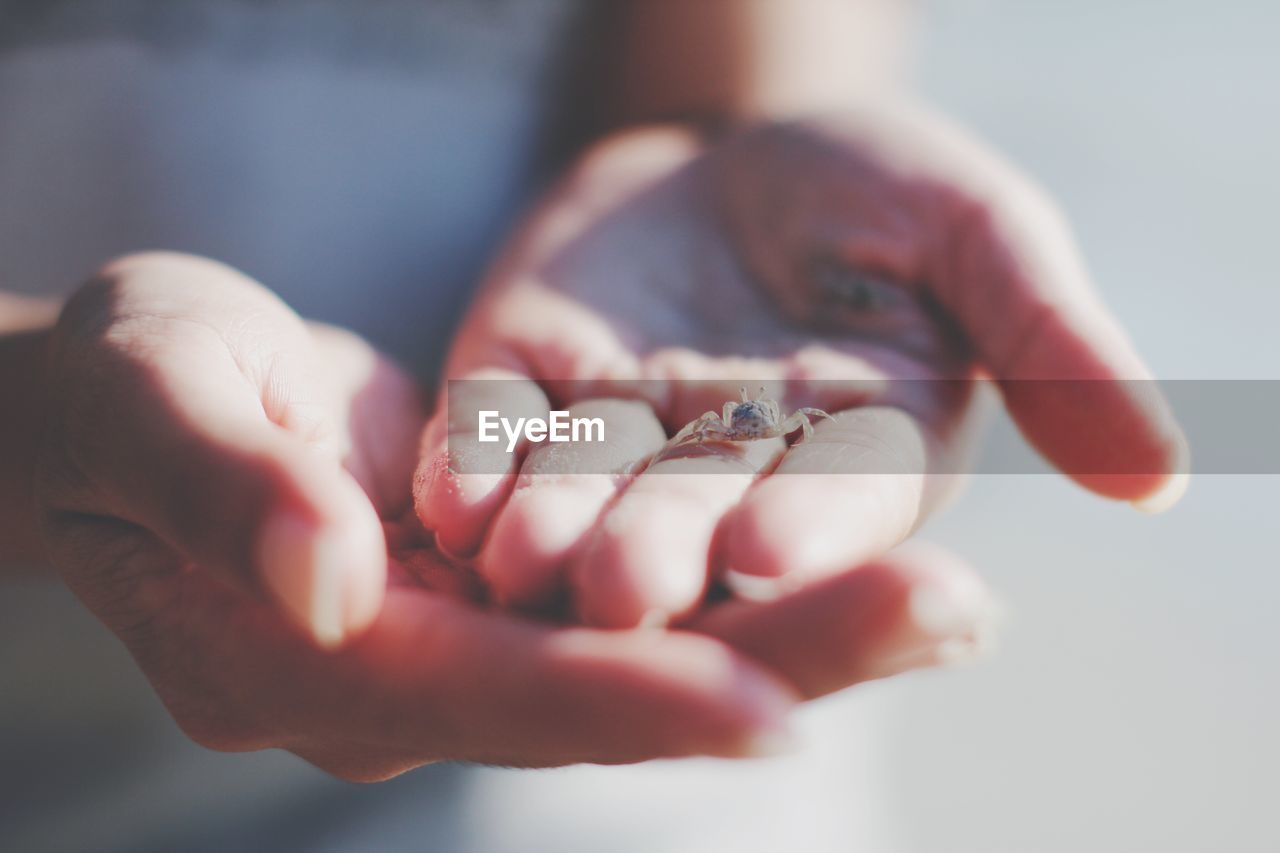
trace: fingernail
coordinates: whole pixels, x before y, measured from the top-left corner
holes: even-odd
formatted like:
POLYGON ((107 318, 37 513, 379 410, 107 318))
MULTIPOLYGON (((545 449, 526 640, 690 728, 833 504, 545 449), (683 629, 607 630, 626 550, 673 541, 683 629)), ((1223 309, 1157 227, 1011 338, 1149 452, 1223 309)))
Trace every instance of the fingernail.
POLYGON ((726 570, 723 575, 724 584, 735 596, 748 601, 759 602, 773 601, 796 589, 799 585, 793 575, 765 576, 748 574, 734 570, 726 570))
POLYGON ((636 627, 643 630, 650 630, 666 628, 670 620, 670 614, 666 611, 660 608, 655 608, 647 611, 640 619, 636 627))
POLYGON ((994 647, 999 627, 1003 620, 1004 609, 976 580, 953 576, 945 581, 936 580, 918 587, 911 592, 908 605, 910 627, 900 641, 903 647, 886 657, 877 668, 877 675, 890 675, 924 667, 965 665, 987 655, 994 647))
POLYGON ((973 662, 983 655, 982 647, 964 640, 948 640, 940 643, 932 642, 914 646, 897 654, 886 657, 876 664, 871 677, 883 678, 925 668, 950 668, 962 666, 973 662))
POLYGON ((796 751, 798 741, 790 723, 790 715, 800 700, 792 688, 777 679, 758 675, 742 679, 739 683, 739 707, 750 709, 754 722, 753 730, 736 745, 731 757, 755 758, 772 756, 796 751))
POLYGON ((1190 450, 1185 438, 1179 437, 1177 452, 1170 476, 1153 494, 1131 502, 1132 506, 1140 512, 1151 515, 1160 514, 1170 509, 1180 501, 1189 487, 1190 475, 1190 450))
POLYGON ((908 606, 908 612, 912 622, 920 631, 935 638, 943 639, 966 633, 984 617, 989 598, 983 589, 976 584, 965 582, 940 582, 935 580, 918 586, 911 591, 908 606))
POLYGON ((1170 509, 1180 501, 1185 494, 1189 486, 1190 475, 1184 471, 1174 474, 1153 494, 1138 500, 1132 501, 1131 505, 1140 512, 1150 515, 1160 514, 1170 509))
POLYGON ((978 625, 970 635, 949 639, 934 647, 932 664, 944 667, 962 666, 973 662, 990 653, 994 646, 994 632, 978 625))
MULTIPOLYGON (((285 514, 271 519, 263 528, 258 547, 260 573, 265 587, 293 621, 310 634, 319 645, 325 648, 336 648, 344 641, 347 631, 347 600, 353 593, 353 582, 348 576, 361 556, 352 546, 351 537, 295 515, 285 514)), ((369 602, 363 602, 357 607, 365 607, 369 602)))
POLYGON ((797 753, 800 747, 800 740, 790 728, 769 729, 754 733, 744 741, 737 757, 748 758, 768 758, 797 753))
POLYGON ((385 533, 379 524, 363 530, 363 537, 353 536, 349 560, 342 568, 345 577, 343 617, 345 635, 360 631, 374 622, 383 605, 387 588, 386 577, 389 570, 386 559, 387 551, 385 533), (370 574, 371 560, 382 560, 383 571, 370 574))

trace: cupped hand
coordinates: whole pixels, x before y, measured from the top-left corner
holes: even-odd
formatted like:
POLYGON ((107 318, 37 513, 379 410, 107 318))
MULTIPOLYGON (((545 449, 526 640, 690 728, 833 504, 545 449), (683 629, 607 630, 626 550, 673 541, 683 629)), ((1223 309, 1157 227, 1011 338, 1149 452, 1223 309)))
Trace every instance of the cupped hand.
MULTIPOLYGON (((626 133, 593 150, 532 216, 494 271, 456 340, 446 375, 456 381, 428 430, 415 489, 417 512, 444 552, 475 564, 501 602, 534 609, 570 605, 590 624, 617 626, 714 623, 717 609, 760 613, 817 606, 834 583, 913 582, 866 570, 911 533, 962 472, 976 377, 995 377, 1011 414, 1037 449, 1087 488, 1106 496, 1151 505, 1176 499, 1185 454, 1180 433, 1121 329, 1095 296, 1066 228, 1052 206, 1024 178, 959 132, 922 112, 875 110, 857 115, 751 128, 709 147, 681 129, 650 129, 626 133), (808 442, 707 443, 675 453, 661 450, 668 437, 707 410, 717 411, 747 383, 779 401, 784 415, 806 405, 832 412, 808 442), (476 411, 543 417, 556 408, 604 420, 609 441, 596 445, 521 445, 515 453, 477 440, 476 411), (717 580, 763 603, 704 606, 717 580)), ((793 658, 844 654, 814 629, 793 658)), ((974 637, 982 606, 947 621, 956 641, 974 637)))
MULTIPOLYGON (((748 755, 775 747, 796 689, 764 666, 706 634, 621 632, 547 626, 487 609, 473 602, 474 583, 432 557, 410 509, 410 485, 424 413, 416 385, 354 335, 306 323, 262 287, 214 262, 176 255, 142 255, 115 262, 70 300, 51 342, 49 427, 38 467, 38 497, 51 557, 74 592, 127 646, 181 727, 199 743, 230 750, 283 747, 347 779, 380 779, 431 760, 458 759, 525 765, 628 761, 689 754, 748 755)), ((710 631, 731 639, 789 631, 785 611, 756 626, 755 615, 726 613, 710 631)), ((824 672, 806 672, 811 689, 823 689, 824 672)))

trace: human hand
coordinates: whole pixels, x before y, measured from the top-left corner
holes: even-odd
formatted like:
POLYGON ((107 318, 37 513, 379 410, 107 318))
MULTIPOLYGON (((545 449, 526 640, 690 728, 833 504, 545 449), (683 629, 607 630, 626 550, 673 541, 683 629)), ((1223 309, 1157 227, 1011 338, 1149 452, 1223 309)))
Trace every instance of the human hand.
MULTIPOLYGON (((922 114, 874 112, 863 115, 755 128, 708 149, 678 129, 626 133, 591 152, 532 218, 503 259, 459 333, 446 374, 451 379, 509 379, 508 383, 459 383, 427 429, 416 491, 417 511, 444 551, 474 562, 502 602, 537 609, 567 595, 587 623, 618 627, 686 620, 696 628, 715 614, 699 610, 710 581, 723 574, 740 590, 765 587, 770 597, 819 599, 811 585, 857 577, 916 528, 961 472, 974 380, 982 371, 994 377, 1015 420, 1038 450, 1083 485, 1105 496, 1156 506, 1177 499, 1186 449, 1166 407, 1144 379, 1150 376, 1092 290, 1065 227, 1051 205, 1017 173, 956 131, 922 114), (742 381, 769 386, 786 412, 812 405, 836 413, 808 442, 788 448, 780 439, 743 448, 709 444, 639 471, 672 432, 736 395, 742 381), (605 419, 609 444, 551 452, 547 445, 513 456, 475 439, 475 412, 481 408, 543 418, 552 406, 605 419)), ((958 638, 978 627, 959 620, 958 638)), ((832 651, 809 647, 810 659, 832 651)))
MULTIPOLYGON (((690 633, 653 636, 541 625, 474 606, 467 580, 436 561, 418 538, 409 489, 424 413, 416 385, 352 334, 304 323, 269 292, 233 271, 209 261, 174 255, 143 255, 113 263, 68 303, 51 342, 49 429, 37 472, 39 502, 51 557, 76 595, 124 642, 180 726, 196 741, 224 751, 283 747, 346 779, 378 780, 431 760, 458 759, 525 765, 626 761, 700 753, 734 756, 760 752, 776 737, 795 698, 792 687, 715 639, 690 633)), ((717 629, 728 637, 749 629, 749 620, 733 616, 717 629)), ((789 629, 776 621, 764 631, 789 629)))

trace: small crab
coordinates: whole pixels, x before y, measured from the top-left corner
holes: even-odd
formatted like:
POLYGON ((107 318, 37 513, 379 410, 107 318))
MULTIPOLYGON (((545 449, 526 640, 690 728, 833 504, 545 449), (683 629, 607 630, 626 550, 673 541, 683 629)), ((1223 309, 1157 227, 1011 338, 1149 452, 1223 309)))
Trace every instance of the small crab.
POLYGON ((809 418, 833 418, 828 412, 815 408, 801 408, 784 419, 778 402, 764 397, 765 390, 762 386, 755 400, 751 399, 743 386, 740 402, 726 402, 720 415, 712 411, 707 412, 683 428, 669 443, 673 447, 695 441, 700 444, 708 440, 738 442, 787 436, 799 429, 803 433, 800 442, 811 437, 814 430, 809 418))

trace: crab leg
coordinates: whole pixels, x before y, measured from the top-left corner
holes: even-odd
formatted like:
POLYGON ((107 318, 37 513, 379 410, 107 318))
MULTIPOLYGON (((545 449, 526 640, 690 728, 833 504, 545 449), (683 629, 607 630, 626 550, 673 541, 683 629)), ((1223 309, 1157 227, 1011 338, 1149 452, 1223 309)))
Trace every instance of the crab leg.
POLYGON ((715 412, 708 411, 681 429, 668 443, 673 446, 688 440, 696 435, 700 442, 703 438, 705 433, 712 424, 720 423, 721 419, 715 412))
POLYGON ((798 428, 802 430, 801 442, 811 439, 814 431, 809 417, 833 419, 831 415, 819 409, 806 407, 799 410, 786 419, 782 425, 782 431, 785 436, 798 428))
POLYGON ((796 414, 803 414, 812 418, 824 418, 834 420, 833 416, 823 410, 810 407, 804 407, 796 411, 796 414))

